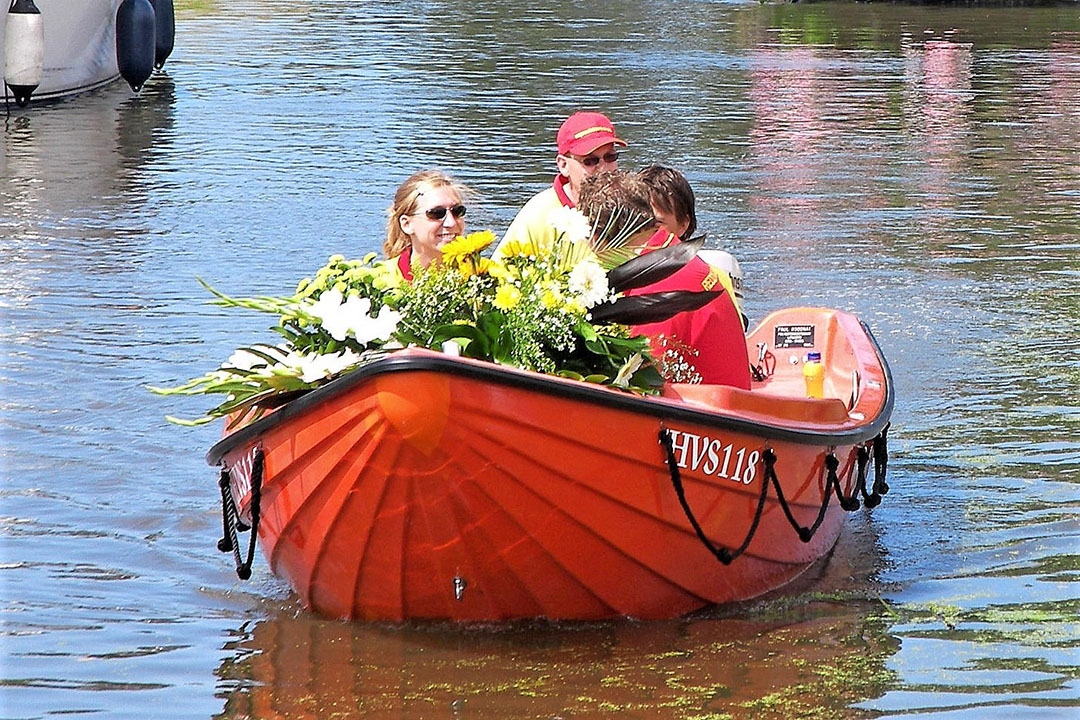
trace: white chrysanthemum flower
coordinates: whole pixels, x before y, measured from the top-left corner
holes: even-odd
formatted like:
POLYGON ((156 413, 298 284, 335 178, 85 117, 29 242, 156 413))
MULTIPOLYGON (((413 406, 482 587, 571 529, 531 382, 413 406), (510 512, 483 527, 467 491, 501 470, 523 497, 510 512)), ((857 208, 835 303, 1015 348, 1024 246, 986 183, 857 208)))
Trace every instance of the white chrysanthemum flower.
POLYGON ((586 241, 590 239, 592 232, 591 224, 584 214, 575 208, 561 206, 550 214, 548 221, 549 225, 554 228, 556 232, 571 242, 586 241))
POLYGON ((599 263, 590 258, 577 263, 571 271, 568 280, 568 288, 582 305, 587 308, 593 307, 606 299, 608 292, 608 281, 606 273, 599 263))

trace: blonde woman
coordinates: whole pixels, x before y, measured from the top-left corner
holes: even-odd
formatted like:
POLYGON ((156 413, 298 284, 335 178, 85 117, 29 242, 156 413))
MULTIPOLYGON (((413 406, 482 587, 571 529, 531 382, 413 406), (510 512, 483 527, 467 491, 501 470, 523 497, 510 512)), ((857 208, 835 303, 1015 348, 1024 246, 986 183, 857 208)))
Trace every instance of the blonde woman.
POLYGON ((472 194, 469 188, 439 170, 426 170, 414 174, 399 187, 388 210, 387 237, 383 245, 383 251, 389 259, 397 259, 397 265, 405 279, 412 281, 412 267, 426 267, 441 259, 441 247, 464 233, 466 206, 463 200, 472 194))

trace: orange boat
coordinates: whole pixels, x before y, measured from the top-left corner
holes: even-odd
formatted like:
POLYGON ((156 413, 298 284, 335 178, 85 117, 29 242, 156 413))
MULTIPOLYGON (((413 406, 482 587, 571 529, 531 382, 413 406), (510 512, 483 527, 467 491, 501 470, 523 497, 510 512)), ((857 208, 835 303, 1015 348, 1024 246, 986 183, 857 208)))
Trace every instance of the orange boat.
POLYGON ((758 363, 751 391, 708 385, 668 385, 661 396, 646 396, 424 350, 398 350, 231 431, 207 453, 208 463, 220 466, 225 535, 218 548, 233 552, 241 578, 249 575, 257 535, 272 571, 289 582, 307 607, 330 617, 373 620, 429 618, 475 621, 536 617, 560 619, 671 618, 711 604, 752 598, 789 582, 830 551, 841 531, 846 511, 877 504, 886 486, 886 429, 894 401, 889 368, 870 332, 855 316, 837 310, 796 308, 770 314, 746 339, 758 363), (807 352, 822 353, 824 397, 807 399, 802 367, 807 352), (245 560, 236 533, 251 530, 245 560))

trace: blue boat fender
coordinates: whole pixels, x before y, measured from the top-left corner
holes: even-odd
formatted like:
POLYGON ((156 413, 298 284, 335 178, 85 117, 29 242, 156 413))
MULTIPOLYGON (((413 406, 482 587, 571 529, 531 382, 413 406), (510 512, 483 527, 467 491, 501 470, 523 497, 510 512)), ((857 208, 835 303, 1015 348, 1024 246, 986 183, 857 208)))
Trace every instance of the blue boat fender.
POLYGON ((155 53, 154 68, 161 69, 174 48, 175 26, 174 4, 172 0, 151 0, 155 16, 155 53))
POLYGON ((136 93, 140 90, 152 73, 155 59, 155 18, 154 9, 149 0, 123 0, 116 13, 116 43, 117 63, 120 74, 136 93))
POLYGON ((28 103, 33 92, 40 84, 42 78, 44 63, 44 25, 42 15, 32 0, 13 0, 9 8, 6 20, 4 52, 4 83, 14 96, 17 104, 22 107, 28 103))

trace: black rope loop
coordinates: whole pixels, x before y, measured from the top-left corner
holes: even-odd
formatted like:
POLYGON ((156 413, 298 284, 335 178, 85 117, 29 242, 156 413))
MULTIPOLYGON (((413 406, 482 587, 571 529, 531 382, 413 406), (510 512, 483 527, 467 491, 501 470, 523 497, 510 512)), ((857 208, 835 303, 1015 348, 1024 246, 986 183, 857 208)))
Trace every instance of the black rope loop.
POLYGON ((828 492, 830 483, 842 508, 849 513, 860 509, 861 504, 858 498, 859 491, 857 487, 853 490, 851 495, 847 497, 843 495, 839 478, 837 472, 839 465, 839 461, 835 454, 831 452, 826 456, 825 463, 828 470, 828 475, 826 489, 826 493, 828 492))
POLYGON ((875 496, 867 490, 866 481, 870 452, 866 445, 858 445, 856 452, 856 458, 857 462, 856 471, 856 487, 853 496, 857 493, 861 494, 865 507, 872 508, 880 503, 880 497, 875 496))
POLYGON ((857 486, 863 497, 865 506, 870 509, 879 505, 883 495, 888 493, 889 487, 885 480, 887 471, 888 456, 887 447, 887 433, 889 426, 887 425, 880 434, 867 443, 859 446, 857 453, 857 486), (868 490, 867 479, 871 462, 874 470, 874 479, 868 490))
POLYGON ((805 527, 800 525, 793 515, 775 471, 774 463, 766 463, 765 480, 772 483, 776 491, 777 499, 786 518, 797 534, 800 540, 805 543, 809 542, 823 518, 831 496, 826 488, 825 498, 817 519, 811 528, 805 527))
POLYGON ((806 543, 810 541, 820 527, 824 520, 833 494, 835 494, 842 508, 849 512, 859 509, 860 505, 857 495, 858 489, 854 490, 849 497, 844 497, 837 471, 839 467, 839 461, 834 452, 830 451, 825 457, 824 464, 827 475, 822 504, 814 521, 809 527, 802 526, 795 519, 774 469, 767 467, 767 477, 774 485, 778 501, 789 523, 793 528, 802 542, 806 543))
POLYGON ((236 544, 234 527, 230 521, 230 508, 232 500, 229 490, 230 478, 228 468, 222 465, 218 483, 222 499, 222 523, 223 527, 222 538, 218 541, 217 546, 218 550, 222 552, 230 552, 236 544))
POLYGON ((859 446, 857 451, 856 483, 849 496, 844 496, 838 472, 841 463, 832 449, 825 455, 823 464, 826 477, 822 503, 811 526, 803 526, 797 521, 785 496, 775 468, 777 458, 772 448, 766 447, 762 453, 764 471, 758 504, 753 521, 742 544, 734 551, 713 544, 705 534, 688 503, 675 457, 673 439, 669 430, 661 426, 659 441, 664 448, 671 481, 681 506, 696 534, 708 550, 721 562, 726 565, 744 552, 749 545, 760 523, 770 483, 774 488, 777 500, 786 518, 802 542, 807 543, 813 538, 825 519, 831 499, 834 493, 842 509, 851 513, 864 505, 868 508, 876 507, 889 489, 885 481, 888 457, 886 433, 888 426, 870 442, 859 446), (874 480, 871 490, 867 490, 866 481, 871 460, 874 466, 874 480), (864 499, 860 504, 859 495, 864 499))
MULTIPOLYGON (((763 479, 757 507, 753 519, 746 536, 741 545, 733 551, 713 544, 701 527, 687 501, 674 453, 673 439, 669 430, 661 425, 659 441, 664 448, 671 481, 683 511, 699 539, 710 552, 724 565, 728 565, 747 549, 758 527, 765 504, 768 486, 767 479, 763 479)), ((767 447, 763 455, 767 469, 776 458, 767 447)))
POLYGON ((219 486, 222 498, 223 536, 216 544, 220 552, 232 551, 238 577, 242 580, 250 579, 260 517, 261 489, 263 470, 263 452, 257 448, 252 463, 251 478, 251 515, 252 523, 250 528, 240 520, 239 513, 230 488, 230 474, 228 468, 223 465, 219 478, 219 486), (238 532, 249 531, 250 533, 246 559, 242 558, 238 538, 238 532))
POLYGON ((874 438, 872 445, 874 462, 874 474, 873 493, 879 495, 884 495, 888 493, 889 489, 886 479, 888 460, 887 435, 888 431, 891 427, 891 423, 886 425, 878 436, 874 438))

